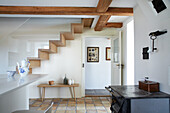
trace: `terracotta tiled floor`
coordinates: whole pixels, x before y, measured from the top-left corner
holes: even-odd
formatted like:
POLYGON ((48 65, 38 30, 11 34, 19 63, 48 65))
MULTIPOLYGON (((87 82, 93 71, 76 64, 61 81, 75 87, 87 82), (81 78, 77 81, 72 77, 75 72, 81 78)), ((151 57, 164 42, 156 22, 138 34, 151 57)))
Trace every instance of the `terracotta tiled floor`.
POLYGON ((30 99, 30 109, 36 110, 40 111, 39 110, 43 111, 49 106, 51 102, 54 102, 53 109, 53 113, 111 113, 110 110, 110 97, 87 97, 83 98, 77 98, 75 102, 73 99, 61 99, 57 98, 49 99, 45 99, 43 102, 39 99, 30 99))

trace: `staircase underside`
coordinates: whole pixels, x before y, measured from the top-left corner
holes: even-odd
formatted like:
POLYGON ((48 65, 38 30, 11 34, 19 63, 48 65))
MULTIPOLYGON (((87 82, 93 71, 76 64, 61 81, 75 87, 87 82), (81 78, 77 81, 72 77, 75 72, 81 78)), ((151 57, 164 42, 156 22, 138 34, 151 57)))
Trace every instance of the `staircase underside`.
POLYGON ((29 57, 26 59, 30 61, 30 66, 29 70, 30 68, 29 74, 32 74, 32 69, 35 68, 40 67, 41 65, 41 61, 45 60, 49 60, 49 54, 56 54, 57 52, 57 48, 60 47, 65 47, 66 45, 66 40, 74 40, 74 34, 77 33, 82 33, 83 31, 84 23, 82 19, 82 23, 72 23, 71 26, 71 32, 60 32, 60 40, 49 40, 49 49, 38 49, 38 57, 29 57))

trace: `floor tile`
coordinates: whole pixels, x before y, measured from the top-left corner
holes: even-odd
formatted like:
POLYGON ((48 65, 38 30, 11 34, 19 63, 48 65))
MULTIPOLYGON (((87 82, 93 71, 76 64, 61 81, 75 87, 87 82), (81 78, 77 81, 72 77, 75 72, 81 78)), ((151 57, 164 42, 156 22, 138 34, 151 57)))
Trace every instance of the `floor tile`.
POLYGON ((75 110, 71 110, 73 111, 66 111, 66 113, 75 113, 75 110))
POLYGON ((65 110, 58 110, 54 113, 65 113, 65 110))
POLYGON ((86 113, 86 111, 84 110, 77 110, 77 113, 86 113))
POLYGON ((99 110, 103 110, 106 109, 102 106, 96 106, 96 109, 99 110))
POLYGON ((90 101, 92 102, 84 102, 87 104, 93 104, 95 102, 90 101))
POLYGON ((77 110, 85 110, 85 107, 79 107, 78 105, 77 110))
POLYGON ((92 99, 101 99, 98 97, 92 97, 92 99))
POLYGON ((107 113, 107 111, 105 110, 97 110, 97 113, 107 113))
POLYGON ((41 110, 45 111, 48 107, 40 107, 36 110, 40 111, 41 110))
POLYGON ((77 104, 84 104, 86 102, 82 101, 78 101, 77 104))
POLYGON ((61 101, 60 104, 67 104, 69 102, 65 101, 61 101))
POLYGON ((76 102, 74 101, 69 101, 68 104, 76 104, 76 102))
POLYGON ((75 110, 76 107, 67 107, 66 111, 67 110, 75 110))
POLYGON ((70 98, 69 100, 68 98, 66 99, 57 98, 51 99, 45 99, 43 102, 38 99, 30 99, 29 105, 30 107, 30 109, 40 111, 45 111, 51 103, 51 102, 55 102, 54 103, 52 110, 53 110, 52 113, 110 113, 110 107, 111 105, 109 101, 111 101, 111 99, 110 98, 102 97, 87 97, 83 98, 77 98, 75 102, 74 99, 70 98))
POLYGON ((102 101, 102 103, 111 103, 108 101, 102 101))
POLYGON ((56 110, 57 107, 54 107, 53 105, 52 110, 56 110))
POLYGON ((86 104, 86 107, 90 106, 91 107, 95 105, 93 104, 86 104))
POLYGON ((97 111, 95 110, 87 110, 87 113, 97 113, 97 111))
POLYGON ((66 104, 59 104, 58 107, 66 107, 68 105, 66 104))
POLYGON ((57 107, 57 110, 66 110, 66 107, 57 107))
POLYGON ((41 104, 40 107, 48 107, 50 105, 45 104, 41 104))
POLYGON ((41 102, 36 102, 32 104, 31 107, 38 107, 43 103, 41 102))
POLYGON ((85 107, 85 104, 77 104, 77 107, 85 107))
POLYGON ((71 107, 76 107, 76 104, 69 104, 66 106, 71 107))
POLYGON ((103 106, 103 104, 95 104, 95 106, 103 106))

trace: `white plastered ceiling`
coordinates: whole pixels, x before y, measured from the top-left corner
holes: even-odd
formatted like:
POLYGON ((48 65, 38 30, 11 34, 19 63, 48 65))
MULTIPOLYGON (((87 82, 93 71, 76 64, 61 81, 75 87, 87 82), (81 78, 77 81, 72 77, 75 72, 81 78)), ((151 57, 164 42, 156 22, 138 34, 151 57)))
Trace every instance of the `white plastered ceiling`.
MULTIPOLYGON (((68 7, 97 7, 98 2, 99 0, 67 0, 11 0, 0 0, 0 5, 13 6, 56 6, 63 7, 61 6, 68 7)), ((81 15, 49 15, 11 15, 0 15, 0 17, 47 17, 64 18, 97 18, 98 16, 81 15)), ((113 0, 110 6, 111 7, 135 7, 136 4, 136 0, 113 0)), ((117 17, 115 18, 116 20, 114 21, 114 17, 113 15, 109 21, 109 22, 118 22, 117 17)), ((123 18, 124 20, 124 16, 120 16, 119 17, 121 23, 123 18), (122 17, 122 19, 120 18, 122 17)))
MULTIPOLYGON (((59 31, 55 30, 58 28, 54 24, 58 25, 55 19, 64 20, 63 22, 68 22, 73 23, 75 22, 80 23, 81 18, 94 18, 93 25, 92 23, 92 28, 94 28, 98 20, 99 16, 81 15, 0 15, 0 19, 2 17, 23 17, 30 18, 28 21, 21 23, 18 24, 18 26, 16 25, 13 32, 11 30, 10 34, 12 34, 12 36, 16 38, 17 36, 19 37, 23 36, 28 37, 29 32, 30 33, 33 35, 37 35, 37 37, 41 35, 38 34, 43 34, 44 37, 47 34, 51 33, 51 36, 48 37, 55 37, 55 35, 59 36, 59 31), (20 34, 20 36, 17 35, 20 34)), ((9 6, 49 6, 68 7, 97 7, 98 2, 99 0, 55 0, 12 0, 0 0, 0 5, 9 6)), ((110 6, 111 7, 135 7, 136 3, 136 0, 113 0, 110 6)), ((129 16, 111 16, 111 17, 108 22, 121 22, 125 21, 128 17, 129 16)), ((65 26, 63 26, 63 30, 69 26, 65 24, 65 26)), ((69 31, 70 29, 66 30, 69 31)), ((7 28, 7 26, 4 27, 7 28)), ((59 30, 62 31, 62 29, 59 30)), ((1 33, 1 29, 0 31, 1 33)))

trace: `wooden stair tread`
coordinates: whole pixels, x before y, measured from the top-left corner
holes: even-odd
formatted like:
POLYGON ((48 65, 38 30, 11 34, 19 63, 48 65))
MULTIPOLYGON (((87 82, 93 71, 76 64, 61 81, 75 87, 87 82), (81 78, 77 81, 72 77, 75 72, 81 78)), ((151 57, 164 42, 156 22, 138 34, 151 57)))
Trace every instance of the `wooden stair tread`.
POLYGON ((66 45, 66 40, 74 40, 74 33, 81 33, 83 32, 84 22, 83 20, 82 23, 72 23, 71 26, 71 32, 61 32, 60 35, 60 40, 49 40, 49 49, 38 49, 38 57, 30 57, 26 58, 30 61, 30 73, 32 73, 32 68, 40 67, 41 65, 41 60, 49 60, 49 54, 52 53, 57 53, 57 47, 65 47, 66 45))
POLYGON ((58 47, 65 47, 67 45, 64 45, 61 41, 55 40, 49 40, 52 42, 58 47))
POLYGON ((57 46, 58 47, 65 47, 66 45, 66 40, 63 34, 60 34, 60 40, 50 40, 50 42, 51 42, 57 46))
POLYGON ((74 40, 74 36, 72 32, 61 32, 61 34, 63 34, 66 40, 74 40))
POLYGON ((28 60, 42 60, 40 58, 36 57, 27 57, 28 60))
POLYGON ((49 53, 47 52, 45 52, 38 50, 38 58, 46 60, 49 60, 49 53))
POLYGON ((45 59, 44 59, 36 57, 28 57, 27 59, 30 61, 36 61, 47 60, 45 59))
POLYGON ((43 60, 37 57, 29 57, 27 58, 30 62, 30 68, 34 68, 42 66, 41 65, 41 60, 43 60))
POLYGON ((81 23, 73 23, 71 24, 72 32, 73 33, 82 33, 83 31, 83 26, 85 26, 81 23))
POLYGON ((52 53, 56 53, 56 52, 49 49, 39 49, 40 51, 45 52, 52 53))

